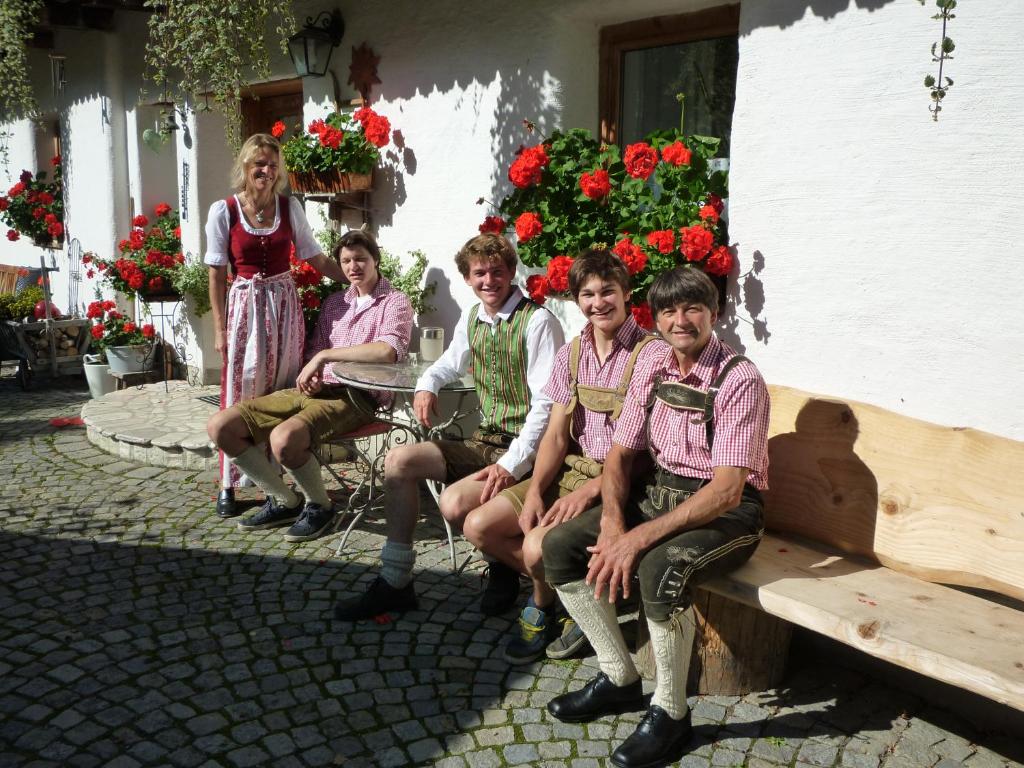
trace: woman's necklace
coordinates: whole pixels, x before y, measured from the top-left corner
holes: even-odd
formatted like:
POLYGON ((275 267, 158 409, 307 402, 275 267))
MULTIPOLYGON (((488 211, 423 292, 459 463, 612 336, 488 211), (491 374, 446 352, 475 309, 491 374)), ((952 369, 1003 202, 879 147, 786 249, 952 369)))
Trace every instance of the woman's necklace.
POLYGON ((254 217, 257 224, 262 225, 265 221, 265 211, 272 201, 272 199, 259 208, 257 210, 255 202, 251 197, 247 196, 247 200, 249 204, 250 208, 252 208, 254 212, 254 217))

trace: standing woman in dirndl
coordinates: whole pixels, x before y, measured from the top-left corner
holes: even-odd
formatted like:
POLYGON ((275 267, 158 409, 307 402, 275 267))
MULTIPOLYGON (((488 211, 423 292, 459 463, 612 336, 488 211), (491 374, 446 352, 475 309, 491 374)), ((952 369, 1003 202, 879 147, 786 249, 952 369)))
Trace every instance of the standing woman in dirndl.
MULTIPOLYGON (((330 279, 343 283, 345 277, 339 265, 322 253, 298 200, 281 195, 287 179, 279 142, 269 134, 258 133, 245 140, 231 173, 232 195, 211 205, 206 224, 207 251, 204 260, 210 271, 209 289, 216 332, 215 348, 222 356, 221 409, 292 385, 302 365, 305 329, 299 296, 290 274, 289 257, 294 244, 297 259, 307 260, 330 279), (228 268, 234 276, 228 291, 228 268)), ((233 489, 242 483, 242 474, 221 452, 220 461, 221 490, 217 502, 217 514, 223 518, 237 515, 233 489)))

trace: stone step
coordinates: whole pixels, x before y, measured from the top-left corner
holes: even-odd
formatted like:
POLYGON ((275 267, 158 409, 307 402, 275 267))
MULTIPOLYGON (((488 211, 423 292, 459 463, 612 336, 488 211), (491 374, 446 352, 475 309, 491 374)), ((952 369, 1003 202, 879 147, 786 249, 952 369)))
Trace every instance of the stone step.
POLYGON ((217 469, 218 452, 206 433, 206 421, 217 409, 216 398, 219 394, 219 386, 194 387, 183 381, 168 381, 127 388, 90 401, 83 406, 82 413, 89 441, 101 449, 127 460, 157 466, 202 470, 217 469))

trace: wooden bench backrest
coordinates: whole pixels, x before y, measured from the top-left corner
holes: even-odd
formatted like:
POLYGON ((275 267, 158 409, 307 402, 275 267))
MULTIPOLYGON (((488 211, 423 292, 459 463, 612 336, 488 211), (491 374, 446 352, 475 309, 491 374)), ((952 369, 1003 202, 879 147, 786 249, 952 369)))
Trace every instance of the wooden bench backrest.
POLYGON ((1024 443, 967 428, 945 427, 902 416, 871 405, 819 396, 786 387, 771 386, 772 410, 769 446, 771 487, 766 496, 767 529, 792 533, 876 560, 885 566, 927 581, 977 587, 1024 600, 1024 443))

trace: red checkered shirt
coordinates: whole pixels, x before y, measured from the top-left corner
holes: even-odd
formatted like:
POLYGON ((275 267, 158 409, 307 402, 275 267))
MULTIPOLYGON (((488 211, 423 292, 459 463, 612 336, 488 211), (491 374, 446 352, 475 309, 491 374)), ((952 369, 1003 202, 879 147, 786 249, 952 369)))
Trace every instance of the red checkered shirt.
MULTIPOLYGON (((650 442, 658 464, 667 471, 687 477, 711 479, 714 466, 744 467, 750 470, 747 481, 761 491, 767 488, 767 441, 770 411, 769 395, 764 381, 756 367, 750 362, 741 362, 729 372, 714 402, 714 433, 713 450, 708 448, 705 425, 698 421, 699 413, 675 410, 656 400, 650 415, 650 442)), ((614 436, 614 442, 634 450, 648 449, 647 415, 645 405, 648 401, 656 378, 666 381, 678 381, 705 391, 714 382, 724 363, 737 353, 712 335, 693 369, 684 377, 671 347, 662 341, 649 344, 640 356, 614 436)))
MULTIPOLYGON (((381 277, 371 294, 371 301, 361 306, 356 305, 357 292, 354 287, 331 294, 323 303, 307 355, 307 360, 321 350, 358 345, 381 341, 388 344, 396 350, 398 362, 406 358, 412 330, 413 310, 407 295, 393 288, 387 280, 381 277)), ((389 407, 393 401, 393 394, 377 391, 369 391, 382 407, 389 407)), ((329 364, 323 369, 323 382, 330 384, 340 383, 329 364)))
MULTIPOLYGON (((631 316, 627 318, 613 339, 611 351, 603 364, 599 360, 594 344, 593 326, 588 323, 581 333, 580 356, 577 376, 579 385, 612 388, 619 387, 630 354, 637 343, 648 334, 638 326, 631 316)), ((572 431, 585 455, 602 463, 610 450, 615 426, 610 414, 590 411, 578 403, 572 414, 572 431)), ((555 402, 567 406, 571 399, 569 360, 571 343, 559 348, 545 392, 555 402)))

